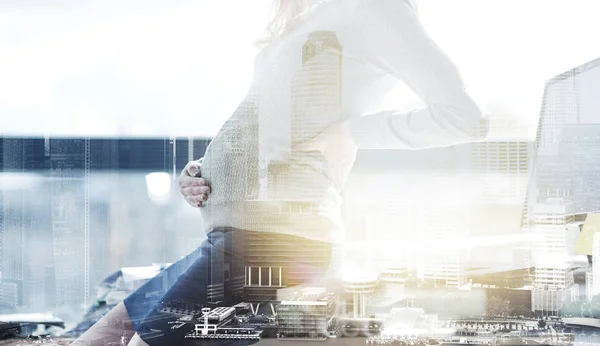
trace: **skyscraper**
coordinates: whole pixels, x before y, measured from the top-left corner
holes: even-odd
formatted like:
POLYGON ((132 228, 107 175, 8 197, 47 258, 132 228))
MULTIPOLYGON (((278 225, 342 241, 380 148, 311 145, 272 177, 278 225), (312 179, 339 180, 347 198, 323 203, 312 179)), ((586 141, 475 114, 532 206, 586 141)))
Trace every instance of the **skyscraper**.
POLYGON ((576 234, 574 228, 573 203, 559 199, 550 199, 543 203, 537 203, 534 208, 534 222, 532 233, 535 238, 533 245, 533 257, 535 265, 535 271, 534 288, 532 292, 532 306, 535 311, 540 311, 545 314, 555 315, 558 310, 578 297, 577 286, 574 282, 573 269, 571 258, 574 252, 576 234))
POLYGON ((57 292, 56 304, 81 308, 86 307, 91 293, 89 285, 90 243, 90 226, 89 173, 90 168, 89 139, 51 139, 49 145, 50 161, 52 223, 57 292))
POLYGON ((111 265, 111 258, 110 245, 112 220, 111 219, 111 202, 117 202, 117 197, 115 192, 119 177, 118 164, 119 160, 118 151, 119 141, 114 139, 89 139, 89 167, 88 182, 83 184, 88 184, 89 204, 89 281, 90 293, 94 294, 93 289, 116 267, 111 265))
POLYGON ((3 202, 2 211, 4 215, 2 225, 2 256, 3 266, 2 277, 3 281, 17 282, 20 289, 18 293, 24 295, 18 298, 24 309, 34 309, 40 306, 45 307, 44 295, 43 268, 51 259, 51 248, 47 246, 51 243, 51 229, 49 225, 49 213, 46 207, 49 201, 45 188, 40 185, 34 187, 34 178, 30 172, 43 169, 45 165, 43 141, 39 139, 25 138, 4 138, 2 157, 3 165, 3 172, 7 173, 3 194, 3 202), (32 185, 26 186, 17 183, 25 179, 32 185))
POLYGON ((442 204, 429 207, 426 219, 427 238, 424 243, 429 245, 422 259, 422 266, 423 278, 437 287, 459 288, 466 284, 467 277, 466 272, 466 264, 469 254, 468 249, 459 241, 469 235, 470 211, 462 206, 454 206, 447 204, 442 204))
POLYGON ((341 118, 342 84, 342 48, 334 32, 324 31, 318 31, 310 34, 302 49, 302 65, 294 76, 291 89, 292 107, 290 131, 291 145, 290 154, 285 163, 277 162, 271 162, 268 167, 272 185, 268 187, 269 195, 285 200, 294 200, 301 196, 306 201, 313 201, 322 197, 323 193, 329 187, 330 183, 326 178, 328 169, 326 160, 320 153, 301 151, 294 147, 312 138, 333 122, 341 118), (284 168, 287 163, 290 168, 284 168), (315 170, 319 173, 314 175, 315 170))
POLYGON ((539 121, 536 142, 537 147, 542 150, 551 148, 560 142, 562 129, 567 125, 571 124, 575 124, 579 122, 579 107, 580 77, 578 69, 573 69, 557 76, 548 81, 544 96, 542 110, 539 121))
POLYGON ((484 180, 483 191, 483 202, 490 203, 515 204, 523 205, 529 180, 532 164, 534 143, 525 141, 523 134, 526 128, 514 119, 497 116, 490 116, 490 122, 489 133, 490 139, 482 142, 475 142, 470 144, 470 152, 472 169, 477 178, 484 180))
POLYGON ((543 103, 539 121, 536 139, 536 147, 537 151, 535 177, 535 200, 530 201, 534 203, 539 200, 543 200, 548 197, 557 197, 572 200, 571 182, 572 177, 569 173, 568 158, 560 154, 560 144, 564 137, 564 131, 567 126, 579 123, 580 114, 579 109, 580 76, 578 69, 572 69, 548 81, 544 94, 543 103))
POLYGON ((600 188, 600 181, 597 176, 600 176, 600 169, 598 165, 600 158, 600 124, 578 124, 574 125, 568 125, 563 128, 562 137, 558 150, 558 155, 562 164, 561 171, 567 177, 566 181, 568 184, 566 189, 570 192, 570 198, 574 203, 574 212, 578 214, 600 211, 600 198, 597 192, 600 188))
POLYGON ((312 271, 323 270, 331 258, 326 245, 321 248, 312 248, 312 244, 304 244, 302 238, 298 238, 294 243, 284 242, 275 234, 263 233, 272 231, 276 233, 291 224, 303 232, 312 233, 337 226, 321 215, 322 211, 319 201, 324 197, 331 186, 326 159, 318 152, 309 152, 297 150, 295 146, 308 140, 319 133, 331 123, 341 118, 342 62, 342 48, 334 32, 320 31, 310 33, 301 53, 302 63, 292 80, 291 94, 290 150, 286 156, 271 160, 266 165, 266 188, 261 191, 262 200, 253 202, 249 199, 247 203, 250 214, 255 215, 254 220, 250 222, 249 229, 264 231, 259 234, 248 232, 245 238, 246 279, 245 300, 251 302, 272 301, 279 289, 294 286, 306 280, 312 271), (306 263, 299 267, 294 259, 303 259, 306 263))
MULTIPOLYGON (((526 127, 517 120, 506 116, 495 116, 491 115, 489 125, 489 137, 486 141, 470 143, 471 171, 475 180, 481 188, 475 206, 475 213, 482 222, 473 225, 474 232, 483 232, 494 235, 512 233, 528 234, 529 230, 527 218, 527 193, 533 171, 534 141, 526 141, 526 127), (519 221, 519 215, 523 220, 519 221)), ((530 256, 531 248, 529 242, 525 241, 519 244, 511 244, 510 248, 502 249, 504 253, 512 252, 512 267, 517 268, 528 268, 531 264, 530 256)), ((489 253, 489 249, 476 249, 480 256, 485 256, 489 253)))

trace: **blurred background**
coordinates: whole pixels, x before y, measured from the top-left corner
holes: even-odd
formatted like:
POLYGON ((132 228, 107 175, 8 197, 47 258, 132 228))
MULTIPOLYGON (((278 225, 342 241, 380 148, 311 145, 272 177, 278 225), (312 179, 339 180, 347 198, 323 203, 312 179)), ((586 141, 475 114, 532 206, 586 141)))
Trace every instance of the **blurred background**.
POLYGON ((209 140, 145 139, 129 139, 4 137, 0 142, 2 157, 0 161, 0 216, 2 237, 0 299, 4 312, 35 312, 54 311, 68 314, 69 319, 77 318, 91 304, 95 303, 96 288, 106 276, 123 267, 149 266, 155 263, 171 263, 195 249, 205 237, 199 231, 199 215, 180 196, 173 179, 173 171, 180 171, 194 152, 202 155, 209 140))

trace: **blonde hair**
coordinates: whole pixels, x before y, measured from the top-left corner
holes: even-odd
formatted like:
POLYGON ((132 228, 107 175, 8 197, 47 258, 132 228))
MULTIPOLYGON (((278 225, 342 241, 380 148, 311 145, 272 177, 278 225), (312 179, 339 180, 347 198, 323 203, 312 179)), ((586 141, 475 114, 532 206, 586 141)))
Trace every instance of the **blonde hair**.
MULTIPOLYGON (((271 18, 265 29, 263 36, 255 42, 255 47, 262 48, 267 46, 282 37, 288 30, 296 25, 318 5, 330 0, 273 0, 271 11, 271 18)), ((415 12, 418 16, 417 0, 397 0, 406 2, 415 12)))
POLYGON ((271 14, 271 18, 265 29, 263 36, 254 44, 258 47, 261 48, 268 45, 279 38, 289 29, 295 25, 300 18, 308 12, 312 4, 317 2, 313 0, 274 0, 272 4, 271 14))

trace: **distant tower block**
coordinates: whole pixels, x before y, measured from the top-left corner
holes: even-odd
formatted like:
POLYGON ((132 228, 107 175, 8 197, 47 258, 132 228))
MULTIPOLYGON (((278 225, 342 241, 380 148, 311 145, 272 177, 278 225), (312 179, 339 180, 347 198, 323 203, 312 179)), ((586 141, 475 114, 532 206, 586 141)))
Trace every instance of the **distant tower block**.
POLYGON ((292 83, 292 119, 291 136, 292 146, 299 144, 313 137, 333 121, 340 119, 341 115, 342 95, 342 48, 334 32, 320 31, 311 33, 303 48, 302 55, 303 65, 296 74, 292 83))
MULTIPOLYGON (((303 64, 293 78, 291 90, 292 104, 291 127, 291 147, 295 146, 309 140, 321 132, 331 123, 341 119, 342 103, 342 48, 334 32, 326 31, 318 31, 310 34, 302 49, 302 58, 303 64)), ((286 185, 289 189, 292 199, 297 199, 300 195, 303 200, 314 200, 321 197, 324 190, 330 185, 326 179, 315 180, 314 169, 325 172, 327 168, 327 163, 320 153, 305 152, 292 149, 289 158, 289 177, 290 183, 286 185)))
POLYGON ((354 318, 363 317, 365 314, 366 309, 365 305, 365 297, 374 291, 378 284, 377 278, 373 277, 363 277, 361 278, 344 279, 343 284, 344 290, 348 293, 353 294, 353 306, 354 318))

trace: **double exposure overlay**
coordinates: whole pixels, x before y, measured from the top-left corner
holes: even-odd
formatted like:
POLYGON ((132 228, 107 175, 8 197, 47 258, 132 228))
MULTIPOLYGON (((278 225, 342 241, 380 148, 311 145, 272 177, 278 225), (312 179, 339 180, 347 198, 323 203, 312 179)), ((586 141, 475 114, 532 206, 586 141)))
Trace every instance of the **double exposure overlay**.
MULTIPOLYGON (((483 19, 486 10, 466 0, 452 4, 431 0, 275 0, 268 18, 268 2, 210 5, 208 1, 159 4, 152 1, 105 5, 89 0, 78 5, 0 4, 9 34, 0 34, 0 47, 10 47, 6 83, 0 82, 0 135, 0 338, 10 345, 42 343, 64 345, 252 345, 323 343, 345 345, 600 345, 600 203, 600 58, 581 48, 566 46, 538 63, 524 56, 517 71, 506 56, 493 61, 487 48, 502 45, 483 19), (478 49, 472 23, 479 23, 486 36, 478 49), (248 29, 230 35, 232 20, 248 29), (480 12, 479 18, 458 10, 469 6, 480 12), (38 27, 50 18, 56 18, 46 33, 38 27), (444 22, 443 12, 465 18, 444 22), (253 45, 252 55, 239 47, 253 45)), ((523 55, 535 54, 517 43, 518 32, 505 29, 514 42, 501 46, 523 55)), ((489 0, 490 5, 519 24, 529 7, 516 14, 489 0)), ((538 32, 523 25, 523 41, 538 32)))

